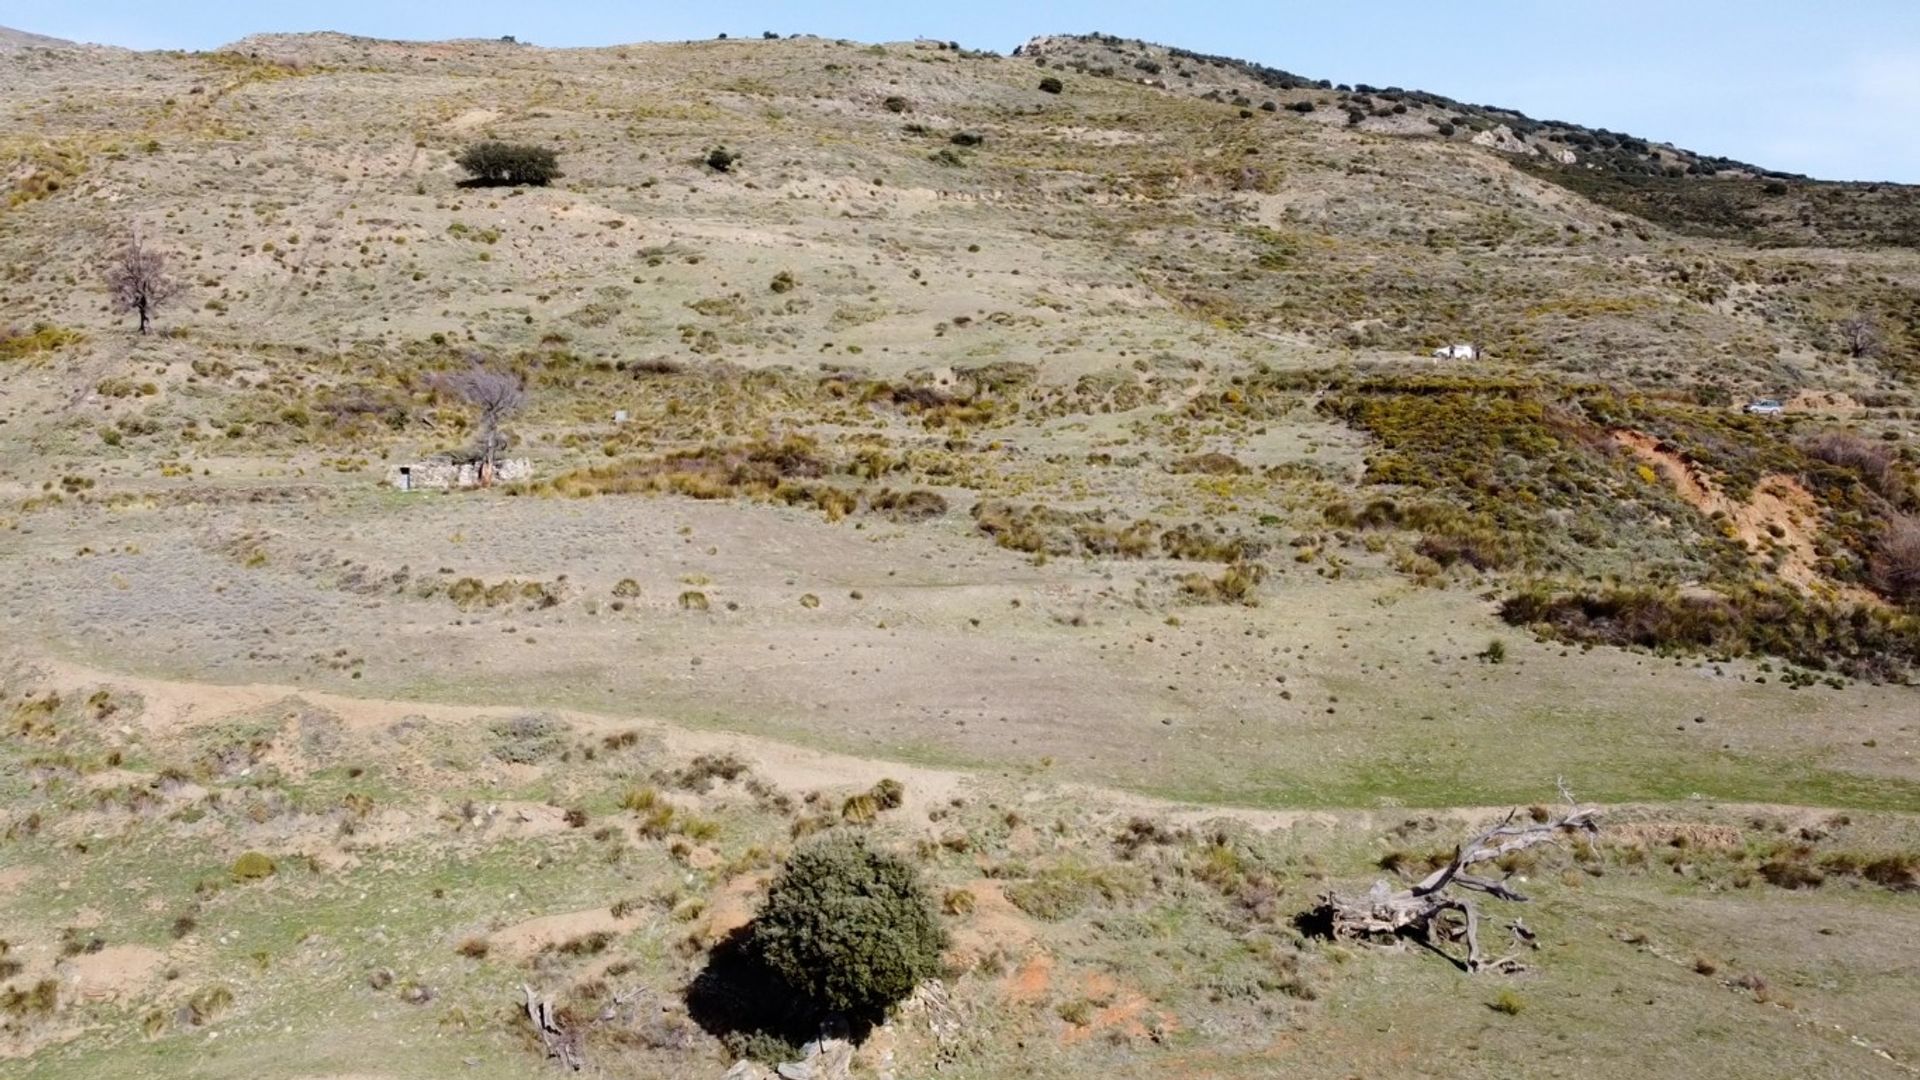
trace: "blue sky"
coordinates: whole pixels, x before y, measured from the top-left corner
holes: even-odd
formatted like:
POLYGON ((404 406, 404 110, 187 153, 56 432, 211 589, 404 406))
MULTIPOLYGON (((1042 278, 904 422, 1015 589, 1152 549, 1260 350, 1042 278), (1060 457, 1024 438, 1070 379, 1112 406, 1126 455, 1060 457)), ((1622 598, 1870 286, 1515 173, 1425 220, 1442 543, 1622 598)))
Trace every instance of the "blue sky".
POLYGON ((872 41, 933 37, 1005 52, 1036 34, 1096 30, 1254 60, 1316 78, 1426 89, 1467 101, 1516 107, 1533 116, 1573 121, 1825 178, 1920 182, 1920 0, 1375 0, 1363 7, 1282 0, 1212 0, 1206 3, 1070 2, 821 2, 589 3, 564 0, 458 0, 422 3, 387 0, 156 3, 152 0, 0 0, 0 25, 70 38, 142 48, 211 48, 253 32, 327 29, 376 36, 414 38, 515 35, 528 42, 555 46, 802 32, 872 41))

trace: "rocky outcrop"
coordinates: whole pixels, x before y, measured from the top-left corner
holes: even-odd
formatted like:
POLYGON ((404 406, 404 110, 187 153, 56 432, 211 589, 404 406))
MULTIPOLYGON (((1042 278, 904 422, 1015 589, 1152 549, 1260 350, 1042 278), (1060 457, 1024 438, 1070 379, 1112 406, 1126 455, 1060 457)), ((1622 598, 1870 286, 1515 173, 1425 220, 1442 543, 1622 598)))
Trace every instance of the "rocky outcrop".
POLYGON ((855 1047, 850 1041, 840 1038, 823 1038, 807 1043, 799 1060, 782 1063, 772 1070, 745 1059, 737 1061, 723 1076, 722 1080, 846 1080, 850 1076, 855 1047))
POLYGON ((1539 152, 1536 148, 1515 134, 1509 126, 1503 124, 1476 134, 1471 140, 1473 144, 1516 155, 1537 156, 1539 152))

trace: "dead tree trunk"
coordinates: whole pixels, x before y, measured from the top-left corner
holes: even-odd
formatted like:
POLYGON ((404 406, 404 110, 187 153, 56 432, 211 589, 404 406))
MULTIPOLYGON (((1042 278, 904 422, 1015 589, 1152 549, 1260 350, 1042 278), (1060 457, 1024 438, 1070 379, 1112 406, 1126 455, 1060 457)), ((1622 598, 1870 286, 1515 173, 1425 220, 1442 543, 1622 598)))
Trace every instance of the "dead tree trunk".
MULTIPOLYGON (((1528 898, 1510 887, 1506 879, 1494 879, 1469 872, 1473 867, 1537 845, 1556 842, 1566 835, 1597 833, 1599 810, 1579 807, 1562 787, 1570 808, 1564 815, 1543 820, 1520 820, 1518 810, 1509 813, 1501 822, 1458 847, 1449 863, 1407 889, 1394 890, 1387 881, 1378 881, 1366 895, 1358 897, 1329 892, 1305 918, 1338 940, 1412 936, 1447 956, 1469 973, 1486 970, 1515 971, 1523 968, 1514 953, 1489 961, 1481 945, 1479 914, 1471 900, 1454 894, 1455 890, 1481 893, 1504 901, 1526 902, 1528 898), (1462 961, 1445 952, 1444 944, 1464 942, 1466 956, 1462 961)), ((1514 940, 1525 946, 1532 946, 1534 934, 1516 919, 1512 925, 1514 940)))
POLYGON ((558 1061, 572 1071, 580 1071, 585 1065, 582 1033, 578 1028, 565 1025, 555 1011, 552 1000, 537 997, 532 987, 523 984, 526 1012, 541 1042, 547 1057, 558 1061))

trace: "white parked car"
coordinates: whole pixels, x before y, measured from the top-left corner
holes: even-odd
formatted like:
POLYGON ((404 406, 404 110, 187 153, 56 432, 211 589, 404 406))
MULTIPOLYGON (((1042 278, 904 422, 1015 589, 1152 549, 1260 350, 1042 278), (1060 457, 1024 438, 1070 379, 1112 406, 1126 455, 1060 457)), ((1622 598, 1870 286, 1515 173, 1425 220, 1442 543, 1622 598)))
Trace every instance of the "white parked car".
POLYGON ((1747 403, 1743 408, 1744 412, 1751 415, 1781 415, 1784 411, 1784 406, 1780 401, 1772 399, 1758 399, 1747 403))

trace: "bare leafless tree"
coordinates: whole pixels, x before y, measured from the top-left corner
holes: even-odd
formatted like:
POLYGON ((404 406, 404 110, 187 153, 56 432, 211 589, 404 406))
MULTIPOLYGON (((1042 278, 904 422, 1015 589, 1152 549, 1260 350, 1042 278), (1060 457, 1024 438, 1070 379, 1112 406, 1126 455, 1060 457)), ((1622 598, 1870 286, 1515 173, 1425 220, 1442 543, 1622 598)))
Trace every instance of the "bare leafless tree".
POLYGON ((1872 562, 1874 578, 1881 591, 1894 600, 1910 603, 1920 602, 1920 518, 1898 515, 1886 523, 1872 562))
POLYGON ((494 370, 483 366, 476 356, 471 367, 465 371, 438 376, 435 381, 437 388, 457 396, 479 410, 473 454, 480 464, 480 481, 483 486, 491 484, 499 457, 507 448, 509 440, 504 428, 505 420, 524 406, 526 396, 522 380, 513 373, 494 370))
POLYGON ((1857 312, 1840 321, 1837 328, 1843 346, 1851 357, 1868 358, 1878 355, 1882 345, 1882 334, 1877 320, 1865 313, 1857 312))
POLYGON ((145 245, 137 230, 130 234, 128 242, 108 267, 107 278, 114 312, 138 314, 140 334, 149 333, 152 319, 160 308, 180 292, 180 284, 167 273, 165 254, 145 245))

